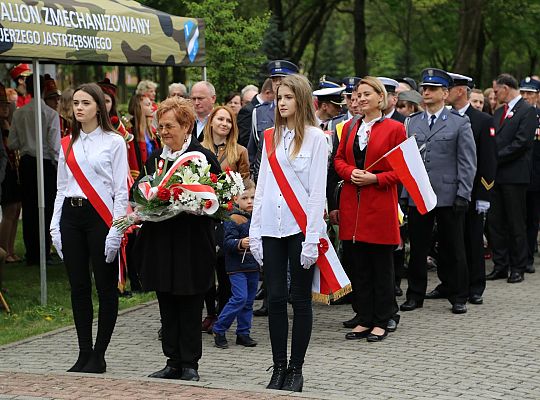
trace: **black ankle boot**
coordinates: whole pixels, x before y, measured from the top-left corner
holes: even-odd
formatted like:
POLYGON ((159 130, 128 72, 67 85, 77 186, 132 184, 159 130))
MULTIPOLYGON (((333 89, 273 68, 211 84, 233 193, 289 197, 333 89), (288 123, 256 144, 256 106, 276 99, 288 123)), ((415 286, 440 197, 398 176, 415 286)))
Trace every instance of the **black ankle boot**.
POLYGON ((283 385, 282 384, 281 390, 296 392, 302 392, 303 382, 302 367, 289 366, 283 385))
POLYGON ((80 372, 88 362, 91 356, 92 352, 92 351, 83 352, 81 351, 80 350, 78 358, 76 362, 71 368, 66 371, 69 372, 80 372))
POLYGON ((87 373, 102 373, 106 372, 106 363, 104 357, 104 352, 98 352, 94 351, 90 357, 88 362, 80 372, 87 373))
POLYGON ((269 389, 274 389, 278 390, 282 387, 287 371, 287 363, 277 363, 270 367, 267 371, 271 368, 273 368, 272 376, 270 381, 266 388, 269 389))

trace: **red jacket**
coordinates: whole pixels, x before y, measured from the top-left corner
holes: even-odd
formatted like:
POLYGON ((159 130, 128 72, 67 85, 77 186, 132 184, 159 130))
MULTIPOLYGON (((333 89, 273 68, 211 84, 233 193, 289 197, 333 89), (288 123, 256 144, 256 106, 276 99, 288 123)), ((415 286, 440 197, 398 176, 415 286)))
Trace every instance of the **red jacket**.
MULTIPOLYGON (((339 236, 341 240, 353 240, 367 243, 380 244, 399 244, 400 240, 397 204, 397 184, 399 179, 385 158, 380 160, 368 171, 377 174, 378 183, 361 187, 354 185, 351 181, 351 173, 356 168, 353 150, 354 140, 361 122, 360 119, 353 128, 347 140, 345 136, 342 136, 334 161, 335 171, 345 181, 340 196, 339 236), (358 207, 358 197, 360 202, 358 207)), ((383 155, 406 139, 406 135, 404 125, 392 119, 385 118, 375 123, 371 129, 369 143, 367 147, 364 168, 369 167, 383 155)), ((347 132, 351 121, 348 121, 343 128, 343 132, 347 132)))

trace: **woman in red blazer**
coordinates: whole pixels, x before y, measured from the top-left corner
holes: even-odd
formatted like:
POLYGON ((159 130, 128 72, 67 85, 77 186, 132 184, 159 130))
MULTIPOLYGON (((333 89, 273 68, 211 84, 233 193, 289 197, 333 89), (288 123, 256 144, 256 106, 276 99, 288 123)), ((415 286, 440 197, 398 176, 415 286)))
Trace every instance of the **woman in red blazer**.
MULTIPOLYGON (((393 249, 400 241, 398 216, 397 175, 385 159, 380 159, 383 155, 406 139, 404 125, 396 121, 385 117, 383 112, 387 104, 387 93, 382 83, 374 77, 365 77, 359 83, 357 89, 360 109, 364 116, 360 121, 351 120, 347 123, 357 122, 347 137, 342 137, 334 162, 335 170, 344 181, 340 198, 339 235, 350 256, 352 273, 351 280, 356 303, 358 307, 358 325, 346 335, 346 339, 360 339, 365 338, 369 341, 380 341, 387 336, 386 325, 393 314, 394 296, 393 249)), ((346 123, 342 132, 348 132, 349 128, 346 123)))

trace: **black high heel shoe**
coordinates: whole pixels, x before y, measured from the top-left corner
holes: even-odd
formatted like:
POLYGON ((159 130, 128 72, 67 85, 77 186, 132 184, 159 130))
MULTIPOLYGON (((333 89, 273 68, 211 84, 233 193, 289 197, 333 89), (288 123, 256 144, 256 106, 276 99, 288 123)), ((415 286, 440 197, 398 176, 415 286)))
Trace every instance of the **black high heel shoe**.
POLYGON ((303 386, 303 382, 302 367, 289 366, 284 382, 280 390, 288 391, 297 392, 302 392, 303 386))
POLYGON ((278 390, 282 388, 287 372, 287 363, 278 363, 280 364, 275 364, 266 370, 269 371, 273 367, 273 372, 269 384, 265 387, 268 389, 273 389, 278 390))

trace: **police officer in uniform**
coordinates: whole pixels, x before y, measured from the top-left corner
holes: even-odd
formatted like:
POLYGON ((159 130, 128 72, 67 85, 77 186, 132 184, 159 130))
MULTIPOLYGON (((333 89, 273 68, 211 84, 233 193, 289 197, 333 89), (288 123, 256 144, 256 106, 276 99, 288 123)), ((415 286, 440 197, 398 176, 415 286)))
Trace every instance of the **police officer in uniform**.
MULTIPOLYGON (((464 75, 449 73, 453 80, 453 85, 449 92, 448 102, 459 114, 468 116, 470 121, 475 141, 477 158, 477 169, 471 196, 471 203, 465 217, 465 245, 469 278, 469 304, 483 304, 482 296, 486 286, 484 250, 483 242, 484 222, 485 215, 489 209, 490 205, 491 190, 494 184, 497 162, 497 152, 495 140, 495 133, 492 116, 477 110, 468 102, 474 85, 473 79, 464 75)), ((446 291, 443 282, 433 290, 425 295, 425 299, 446 298, 446 291)))
POLYGON ((401 311, 409 311, 422 307, 427 285, 427 275, 426 260, 429 252, 434 224, 436 219, 439 232, 440 257, 439 266, 439 275, 444 283, 453 313, 460 314, 467 312, 466 304, 469 289, 464 239, 464 220, 471 196, 476 169, 476 152, 474 138, 468 117, 462 116, 455 110, 448 110, 445 105, 452 79, 445 71, 429 67, 422 72, 423 97, 426 107, 424 112, 411 115, 405 125, 409 136, 415 136, 432 186, 437 196, 437 207, 423 216, 419 213, 412 199, 408 195, 408 217, 411 252, 408 270, 408 278, 407 301, 400 306, 401 311))
POLYGON ((531 182, 527 190, 526 201, 526 212, 528 256, 525 272, 530 273, 535 273, 534 260, 534 255, 537 245, 537 238, 540 219, 540 111, 537 105, 540 95, 540 81, 528 77, 520 82, 520 91, 521 95, 529 104, 535 108, 538 125, 535 132, 532 156, 532 165, 531 182))
MULTIPOLYGON (((250 162, 250 167, 254 180, 257 181, 258 174, 260 163, 260 159, 262 152, 263 132, 274 125, 274 118, 275 114, 276 100, 271 102, 267 102, 258 105, 254 108, 252 118, 252 129, 247 148, 250 162)), ((269 62, 268 67, 269 75, 272 80, 272 88, 275 95, 283 77, 291 74, 298 73, 299 69, 294 63, 284 60, 277 60, 269 62)))
POLYGON ((398 100, 398 96, 397 91, 399 87, 399 83, 395 80, 390 78, 384 77, 377 77, 383 84, 388 93, 388 107, 384 110, 385 118, 390 118, 402 123, 406 122, 405 121, 406 117, 399 113, 395 108, 397 104, 398 100))

